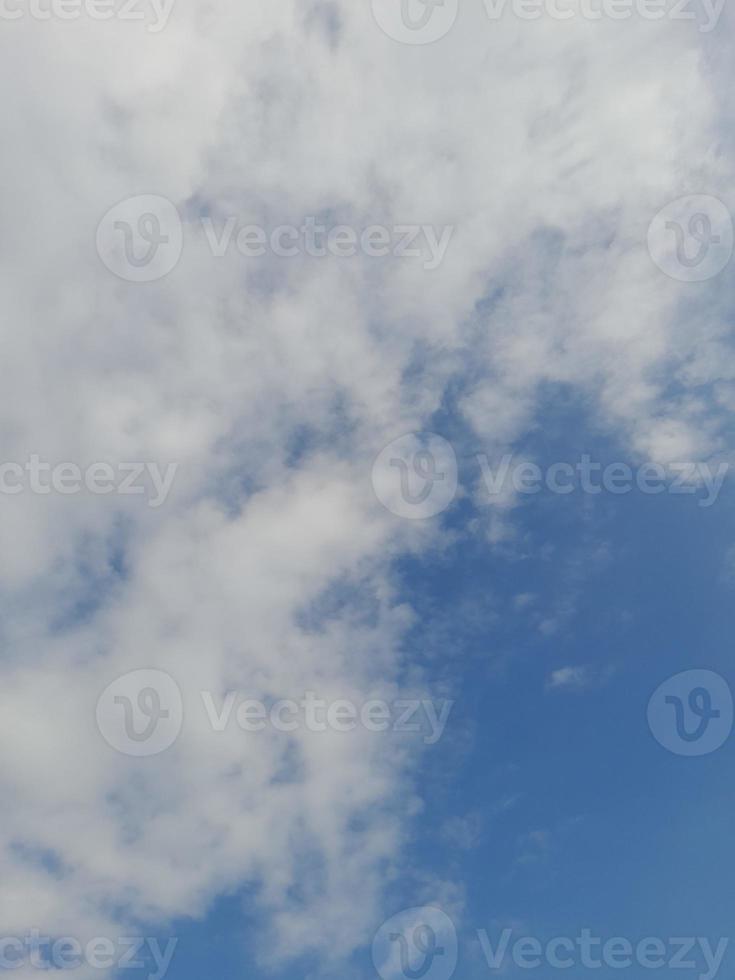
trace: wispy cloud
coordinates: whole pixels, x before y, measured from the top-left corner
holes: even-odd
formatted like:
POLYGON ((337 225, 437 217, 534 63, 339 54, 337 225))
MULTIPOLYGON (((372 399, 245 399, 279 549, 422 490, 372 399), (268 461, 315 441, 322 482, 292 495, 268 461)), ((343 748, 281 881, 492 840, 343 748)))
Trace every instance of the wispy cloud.
POLYGON ((566 666, 552 671, 547 680, 546 685, 547 690, 558 692, 564 691, 578 693, 601 687, 612 677, 614 671, 612 667, 606 667, 602 668, 589 665, 580 665, 576 666, 566 666))

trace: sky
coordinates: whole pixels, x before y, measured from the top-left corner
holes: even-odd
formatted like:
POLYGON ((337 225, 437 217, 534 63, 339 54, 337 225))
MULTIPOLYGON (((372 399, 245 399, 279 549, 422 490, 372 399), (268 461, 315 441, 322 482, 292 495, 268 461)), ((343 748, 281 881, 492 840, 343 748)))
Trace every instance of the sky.
POLYGON ((734 960, 731 825, 735 763, 730 638, 735 585, 733 277, 732 10, 713 0, 129 0, 0 0, 3 149, 0 155, 0 291, 4 308, 0 440, 0 782, 0 968, 23 980, 61 968, 80 979, 420 980, 669 974, 694 980, 726 978, 734 960))

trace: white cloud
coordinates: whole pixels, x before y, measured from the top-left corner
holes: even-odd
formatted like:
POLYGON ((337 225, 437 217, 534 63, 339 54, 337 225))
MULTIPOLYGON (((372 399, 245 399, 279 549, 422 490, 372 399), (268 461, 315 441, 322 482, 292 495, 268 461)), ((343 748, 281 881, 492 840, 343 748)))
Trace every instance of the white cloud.
POLYGON ((547 689, 555 691, 562 691, 581 692, 601 686, 610 678, 612 672, 611 668, 596 668, 589 665, 581 665, 579 666, 567 666, 556 670, 551 673, 547 683, 547 689))

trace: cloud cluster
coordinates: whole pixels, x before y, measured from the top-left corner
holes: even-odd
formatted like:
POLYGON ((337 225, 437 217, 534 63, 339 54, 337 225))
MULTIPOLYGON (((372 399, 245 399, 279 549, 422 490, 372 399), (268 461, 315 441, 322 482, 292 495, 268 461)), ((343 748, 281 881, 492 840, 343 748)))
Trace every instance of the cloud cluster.
POLYGON ((735 400, 735 364, 728 340, 728 269, 716 281, 682 285, 662 274, 645 250, 647 225, 665 203, 687 193, 709 193, 728 203, 732 178, 721 127, 728 114, 720 55, 732 34, 727 14, 706 38, 684 22, 489 21, 481 3, 466 2, 451 33, 430 47, 401 46, 378 29, 367 3, 285 0, 269 4, 178 0, 164 30, 151 34, 140 23, 22 19, 4 24, 0 37, 4 143, 1 177, 3 460, 145 461, 179 466, 166 505, 151 511, 136 498, 21 494, 4 499, 0 515, 0 608, 4 656, 0 678, 0 772, 7 799, 0 836, 1 914, 9 933, 33 926, 74 936, 117 935, 125 923, 204 914, 215 897, 252 883, 286 954, 312 949, 339 957, 365 941, 379 910, 383 870, 399 857, 405 814, 413 808, 415 746, 370 735, 208 733, 191 727, 169 752, 145 761, 116 756, 94 730, 94 701, 115 676, 144 666, 176 677, 186 701, 200 690, 250 692, 253 697, 385 698, 425 684, 401 642, 412 616, 393 586, 391 561, 405 549, 422 547, 442 533, 438 524, 395 520, 373 497, 371 461, 394 437, 425 429, 451 389, 463 418, 486 447, 506 448, 535 423, 539 393, 552 384, 579 390, 596 425, 614 433, 644 459, 705 459, 728 448, 721 423, 735 400), (244 256, 232 249, 215 263, 200 238, 167 277, 152 283, 125 283, 108 272, 94 249, 97 224, 115 203, 137 194, 162 194, 174 203, 186 227, 242 215, 242 223, 271 228, 317 216, 329 224, 455 226, 440 267, 389 257, 244 256))

